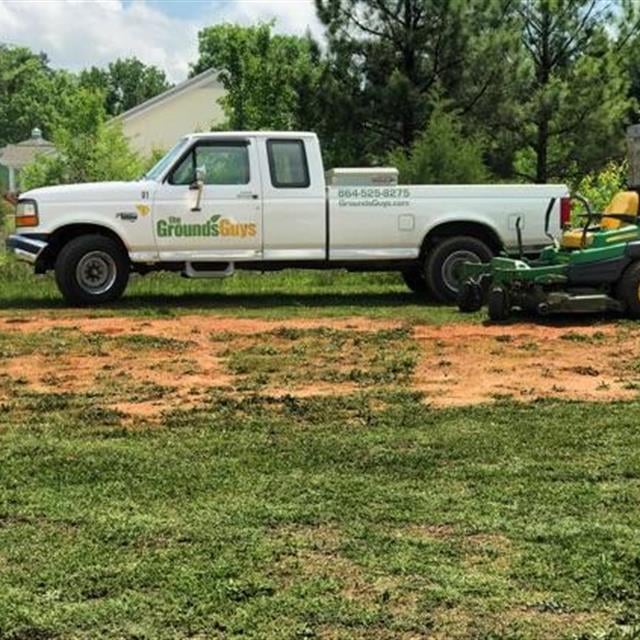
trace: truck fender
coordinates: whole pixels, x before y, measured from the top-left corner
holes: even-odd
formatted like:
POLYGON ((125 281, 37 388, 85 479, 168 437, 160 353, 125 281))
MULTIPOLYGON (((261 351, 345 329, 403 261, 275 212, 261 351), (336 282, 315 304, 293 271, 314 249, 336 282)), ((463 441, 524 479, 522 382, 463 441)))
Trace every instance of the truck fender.
POLYGON ((467 218, 461 218, 451 214, 437 219, 423 229, 420 254, 423 259, 429 249, 439 240, 456 236, 471 236, 483 241, 497 254, 504 248, 504 244, 497 229, 491 220, 479 217, 467 218))
POLYGON ((124 238, 123 229, 105 217, 98 218, 86 216, 75 216, 60 220, 52 230, 49 235, 59 234, 63 230, 74 226, 91 228, 92 227, 98 230, 103 229, 117 237, 124 246, 129 248, 124 238))
POLYGON ((85 220, 78 220, 74 218, 73 222, 69 221, 60 224, 47 234, 47 246, 40 256, 36 267, 36 271, 41 273, 49 269, 53 268, 56 259, 63 246, 72 239, 79 236, 98 233, 112 238, 122 245, 123 249, 129 254, 129 248, 118 229, 113 225, 102 222, 98 223, 84 219, 85 220))

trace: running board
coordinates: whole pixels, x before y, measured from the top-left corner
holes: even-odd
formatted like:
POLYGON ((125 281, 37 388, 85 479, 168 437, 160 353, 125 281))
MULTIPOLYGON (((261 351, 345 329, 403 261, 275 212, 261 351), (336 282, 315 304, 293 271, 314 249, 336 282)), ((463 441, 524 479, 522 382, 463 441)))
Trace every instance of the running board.
POLYGON ((186 262, 181 276, 192 279, 201 279, 224 278, 232 276, 235 271, 234 263, 218 263, 186 262))

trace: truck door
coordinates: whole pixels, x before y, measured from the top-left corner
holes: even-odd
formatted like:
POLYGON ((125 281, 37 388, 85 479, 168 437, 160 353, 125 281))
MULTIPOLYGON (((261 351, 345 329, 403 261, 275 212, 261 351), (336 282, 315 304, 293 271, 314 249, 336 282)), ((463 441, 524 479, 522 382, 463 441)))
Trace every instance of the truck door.
POLYGON ((220 261, 260 258, 262 250, 260 181, 255 141, 249 138, 241 139, 234 138, 227 140, 196 139, 191 147, 182 156, 155 192, 153 207, 155 235, 160 261, 220 261), (202 175, 203 186, 198 208, 197 173, 202 175))
POLYGON ((264 200, 263 217, 263 256, 265 260, 301 261, 308 260, 322 260, 326 258, 326 198, 323 165, 316 136, 284 137, 272 137, 259 140, 261 163, 263 170, 263 193, 264 200))

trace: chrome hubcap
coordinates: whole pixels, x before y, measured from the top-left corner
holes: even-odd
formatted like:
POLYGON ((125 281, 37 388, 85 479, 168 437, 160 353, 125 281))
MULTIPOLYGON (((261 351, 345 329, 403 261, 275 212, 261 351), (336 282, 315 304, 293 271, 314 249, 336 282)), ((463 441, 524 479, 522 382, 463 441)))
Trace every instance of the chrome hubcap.
POLYGON ((462 266, 465 262, 480 263, 481 259, 478 255, 468 250, 459 250, 451 253, 444 261, 441 268, 441 273, 442 279, 447 288, 456 293, 458 292, 459 286, 459 280, 462 266))
POLYGON ((84 291, 93 295, 99 295, 108 291, 114 285, 117 275, 117 268, 115 262, 111 256, 105 252, 101 251, 93 251, 82 257, 78 263, 76 269, 76 278, 79 285, 84 291))

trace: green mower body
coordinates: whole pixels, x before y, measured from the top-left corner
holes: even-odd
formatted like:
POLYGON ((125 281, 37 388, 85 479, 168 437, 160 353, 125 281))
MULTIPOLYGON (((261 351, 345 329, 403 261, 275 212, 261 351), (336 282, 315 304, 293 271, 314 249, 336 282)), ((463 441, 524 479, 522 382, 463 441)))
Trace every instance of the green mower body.
POLYGON ((483 264, 465 263, 462 268, 458 304, 462 312, 477 311, 486 301, 490 318, 497 321, 507 319, 513 307, 543 315, 555 313, 614 311, 625 312, 634 317, 640 317, 640 225, 630 224, 611 230, 589 226, 594 218, 617 217, 627 223, 632 219, 626 214, 594 214, 589 211, 587 224, 582 228, 569 233, 579 234, 579 248, 564 248, 556 242, 545 248, 536 260, 498 256, 483 264))

